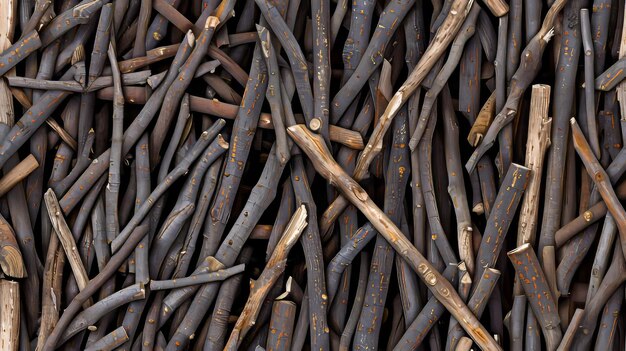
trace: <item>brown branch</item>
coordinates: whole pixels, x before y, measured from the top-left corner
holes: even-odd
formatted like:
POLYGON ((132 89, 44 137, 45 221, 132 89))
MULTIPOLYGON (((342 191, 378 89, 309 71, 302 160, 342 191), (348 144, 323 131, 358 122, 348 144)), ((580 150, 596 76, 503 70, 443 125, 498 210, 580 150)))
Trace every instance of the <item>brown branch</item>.
POLYGON ((392 221, 379 209, 361 186, 351 178, 347 174, 333 159, 323 140, 319 136, 315 135, 302 125, 296 125, 288 128, 289 134, 302 150, 308 155, 317 171, 332 184, 338 188, 370 221, 379 232, 397 252, 417 273, 437 298, 459 322, 466 331, 483 350, 501 350, 499 346, 461 299, 453 287, 419 252, 392 221))
POLYGON ((257 280, 250 283, 250 294, 243 310, 240 315, 226 344, 224 350, 237 350, 246 334, 254 324, 259 313, 263 301, 285 268, 287 255, 298 240, 307 223, 307 212, 306 208, 303 204, 296 211, 293 216, 276 248, 272 254, 259 278, 257 280))
MULTIPOLYGON (((88 275, 78 252, 77 247, 70 229, 66 222, 55 194, 51 188, 43 195, 50 220, 55 231, 65 252, 79 289, 82 290, 86 287, 89 281, 88 275)), ((87 303, 86 307, 90 306, 92 303, 87 303)))
POLYGON ((39 164, 33 155, 29 155, 16 166, 14 167, 0 179, 0 196, 3 196, 10 190, 18 183, 24 179, 32 172, 37 168, 39 164))

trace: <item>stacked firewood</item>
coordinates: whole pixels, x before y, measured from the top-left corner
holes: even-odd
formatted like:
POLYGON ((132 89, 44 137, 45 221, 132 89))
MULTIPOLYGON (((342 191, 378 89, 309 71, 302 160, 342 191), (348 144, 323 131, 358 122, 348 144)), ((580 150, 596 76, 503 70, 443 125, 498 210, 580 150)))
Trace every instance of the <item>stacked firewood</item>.
POLYGON ((626 180, 626 6, 624 0, 481 0, 131 0, 0 0, 0 345, 2 350, 447 350, 623 350, 626 345, 626 315, 623 311, 626 276, 626 180))

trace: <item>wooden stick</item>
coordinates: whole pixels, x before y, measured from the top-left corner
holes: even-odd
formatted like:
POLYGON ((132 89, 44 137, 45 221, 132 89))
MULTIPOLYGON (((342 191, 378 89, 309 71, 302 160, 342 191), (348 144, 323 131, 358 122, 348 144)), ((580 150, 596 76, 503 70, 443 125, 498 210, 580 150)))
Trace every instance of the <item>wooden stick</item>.
POLYGON ((548 109, 550 101, 550 86, 546 85, 532 85, 531 105, 529 115, 528 137, 526 147, 525 165, 531 172, 527 190, 524 195, 520 212, 517 236, 517 246, 527 243, 534 244, 539 208, 538 202, 542 176, 544 156, 546 151, 550 144, 551 120, 548 116, 548 109))
POLYGON ((475 268, 471 216, 466 192, 460 153, 459 136, 459 128, 453 108, 449 90, 445 89, 443 95, 442 103, 444 126, 444 137, 447 172, 448 174, 448 191, 454 207, 457 223, 457 237, 459 257, 461 261, 465 262, 468 272, 473 273, 475 268))
POLYGON ((506 125, 512 121, 517 112, 519 101, 527 88, 532 82, 540 66, 541 58, 547 44, 554 33, 554 23, 558 14, 566 3, 568 1, 560 0, 556 0, 553 4, 544 18, 543 24, 538 32, 528 44, 522 53, 521 57, 523 61, 512 78, 510 85, 511 91, 503 108, 496 116, 487 133, 466 164, 466 169, 471 173, 482 156, 490 149, 501 129, 506 125))
POLYGON ((569 327, 567 329, 556 351, 561 351, 570 350, 575 336, 577 331, 576 328, 580 323, 584 315, 584 310, 577 308, 574 313, 570 321, 569 327))
MULTIPOLYGON (((468 306, 477 317, 481 317, 487 305, 489 298, 492 294, 501 275, 500 271, 492 268, 488 268, 483 271, 481 278, 474 285, 474 291, 467 302, 468 306)), ((451 323, 448 332, 448 341, 449 349, 456 348, 459 341, 463 337, 464 333, 458 323, 456 324, 451 323)))
POLYGON ((125 329, 122 325, 89 346, 84 351, 111 351, 124 344, 129 338, 125 329))
MULTIPOLYGON (((210 131, 217 133, 223 126, 223 124, 217 124, 215 128, 211 128, 203 133, 201 137, 193 148, 186 156, 167 176, 165 181, 157 186, 150 195, 147 201, 134 214, 129 223, 111 243, 112 252, 116 252, 119 248, 123 246, 128 236, 132 234, 134 228, 140 224, 153 206, 155 201, 159 199, 172 184, 178 179, 187 173, 191 164, 200 154, 206 148, 211 148, 212 145, 207 145, 211 139, 211 135, 210 131)), ((227 144, 219 134, 211 144, 218 144, 224 153, 227 148, 227 144)))
POLYGON ((2 349, 9 351, 17 351, 20 346, 20 291, 18 282, 1 279, 0 282, 0 340, 2 340, 2 349))
MULTIPOLYGON (((53 331, 58 321, 61 308, 60 303, 62 282, 63 274, 63 270, 65 262, 65 256, 57 235, 53 235, 50 240, 45 263, 43 279, 42 304, 42 310, 40 326, 40 330, 37 339, 37 348, 42 350, 49 336, 53 331)), ((81 304, 77 304, 79 310, 81 304)))
POLYGON ((622 315, 621 309, 623 302, 622 295, 623 297, 623 290, 618 288, 603 308, 602 316, 600 320, 598 332, 595 347, 599 349, 604 346, 608 350, 609 345, 613 345, 616 340, 616 331, 618 327, 619 321, 622 315))
POLYGON ((594 182, 607 207, 608 210, 616 220, 622 245, 622 251, 626 256, 626 212, 620 203, 610 182, 609 176, 596 159, 593 154, 575 119, 573 117, 570 121, 572 128, 572 133, 574 145, 578 154, 581 158, 590 176, 594 182))
POLYGON ((585 58, 584 61, 585 93, 585 108, 587 127, 587 134, 591 147, 595 154, 596 158, 600 159, 600 145, 597 127, 595 108, 595 93, 593 85, 594 81, 594 50, 590 25, 589 13, 588 9, 581 9, 580 11, 582 43, 583 45, 585 58))
MULTIPOLYGON (((207 337, 204 343, 204 350, 223 350, 226 339, 228 337, 227 330, 234 301, 240 296, 241 282, 244 275, 237 275, 230 278, 224 282, 216 299, 215 306, 212 314, 211 323, 207 331, 207 337)), ((242 252, 237 261, 245 264, 249 262, 252 254, 252 248, 248 246, 243 248, 242 252)))
POLYGON ((422 189, 425 202, 429 226, 434 243, 437 245, 437 249, 446 264, 450 264, 454 263, 458 260, 454 251, 448 241, 447 236, 443 227, 435 195, 434 179, 432 161, 432 152, 433 136, 437 119, 437 111, 434 111, 429 120, 424 137, 420 142, 419 147, 420 158, 424 163, 420 166, 422 189))
POLYGON ((468 142, 473 146, 478 145, 484 136, 488 129, 492 121, 495 114, 496 103, 496 94, 494 91, 487 100, 482 107, 475 120, 471 128, 467 138, 468 142))
MULTIPOLYGON (((353 176, 355 180, 359 181, 365 178, 371 163, 382 149, 382 140, 392 121, 403 105, 416 90, 429 71, 443 54, 447 47, 451 43, 470 10, 473 1, 463 0, 455 0, 451 11, 433 39, 431 43, 411 74, 402 86, 394 95, 383 114, 379 119, 364 150, 359 157, 353 176)), ((323 214, 322 218, 328 217, 327 213, 331 207, 340 214, 336 209, 345 209, 349 202, 342 196, 338 196, 323 214)), ((321 228, 323 234, 327 231, 329 226, 321 228)), ((331 105, 335 106, 335 99, 331 105)))
POLYGON ((2 217, 0 215, 0 267, 5 275, 14 278, 24 278, 27 274, 22 255, 17 242, 14 231, 7 221, 2 217))
POLYGON ((423 134, 439 93, 444 89, 445 85, 458 65, 462 57, 466 43, 473 37, 476 28, 475 24, 480 12, 480 7, 476 5, 472 7, 457 36, 451 44, 450 55, 435 78, 434 82, 426 94, 424 100, 420 113, 420 117, 416 126, 413 130, 410 145, 411 149, 415 150, 423 134))
MULTIPOLYGON (((423 342, 431 329, 443 315, 445 311, 445 307, 433 296, 427 302, 422 310, 413 322, 408 326, 406 331, 394 350, 399 351, 414 350, 423 342)), ((458 267, 457 265, 448 265, 442 274, 451 284, 454 284, 457 279, 458 267)))
POLYGON ((41 32, 41 42, 44 47, 49 45, 54 41, 78 25, 88 23, 92 15, 102 8, 106 1, 104 0, 84 0, 72 7, 66 10, 54 18, 41 32))
POLYGON ((150 289, 154 291, 179 288, 191 285, 202 284, 218 281, 222 281, 232 276, 243 272, 245 268, 244 263, 230 268, 223 269, 213 272, 202 274, 198 274, 188 277, 170 280, 152 280, 150 283, 150 289))
POLYGON ((294 214, 275 250, 267 263, 265 268, 258 279, 251 283, 251 292, 243 310, 238 319, 225 346, 224 350, 236 350, 241 343, 246 334, 255 322, 258 315, 261 304, 260 303, 271 288, 280 274, 284 271, 288 253, 298 240, 307 223, 307 211, 305 206, 300 206, 294 214))
POLYGON ((507 253, 515 268, 519 279, 522 284, 528 300, 536 317, 542 328, 544 336, 546 340, 548 350, 555 350, 561 341, 562 335, 560 325, 560 320, 554 299, 553 299, 551 290, 546 280, 545 275, 534 252, 531 245, 527 243, 507 253))
POLYGON ((145 290, 142 284, 135 284, 118 291, 99 301, 76 316, 63 333, 61 340, 62 343, 71 337, 93 325, 104 316, 113 310, 123 305, 133 301, 145 298, 145 290))
POLYGON ((116 273, 119 267, 123 264, 126 259, 134 250, 136 246, 147 233, 149 228, 144 225, 136 228, 126 241, 123 246, 117 253, 113 255, 106 266, 97 276, 90 280, 88 285, 80 292, 68 306, 45 342, 42 350, 49 351, 53 350, 72 321, 74 317, 80 310, 82 304, 86 301, 116 273))
POLYGON ((2 48, 3 50, 0 54, 0 76, 4 75, 11 69, 43 45, 37 32, 38 31, 32 31, 7 49, 2 48))
MULTIPOLYGON (((284 121, 282 102, 280 92, 280 78, 278 70, 278 65, 276 56, 277 54, 272 45, 272 38, 268 30, 261 26, 257 25, 257 29, 261 43, 261 49, 268 71, 268 83, 266 97, 271 108, 271 116, 276 136, 277 152, 283 165, 287 163, 290 157, 289 147, 285 127, 285 119, 284 121)), ((326 125, 326 131, 328 131, 328 125, 326 125)))
POLYGON ((382 141, 383 137, 390 126, 393 119, 400 110, 402 106, 416 90, 428 72, 443 54, 447 47, 452 41, 462 25, 471 8, 473 1, 461 0, 455 0, 448 15, 435 35, 423 56, 418 63, 405 82, 394 95, 388 105, 383 114, 379 119, 364 150, 359 157, 353 178, 359 180, 363 179, 367 170, 369 165, 382 148, 382 141))
POLYGON ((602 310, 606 303, 611 297, 623 284, 626 279, 626 263, 618 243, 616 243, 614 250, 612 263, 596 293, 585 306, 585 312, 579 327, 575 329, 577 332, 572 343, 572 350, 583 350, 589 348, 594 333, 592 331, 597 327, 597 320, 602 310))
POLYGON ((291 342, 297 307, 295 303, 290 301, 283 300, 273 302, 272 315, 269 326, 270 330, 267 341, 266 350, 271 351, 287 351, 291 349, 291 342))
MULTIPOLYGON (((190 107, 191 111, 214 115, 226 119, 235 120, 239 106, 222 102, 216 99, 211 99, 203 98, 198 96, 190 95, 190 107)), ((331 124, 329 127, 329 132, 330 140, 356 150, 362 150, 364 146, 363 138, 361 134, 355 131, 331 124)), ((139 104, 146 103, 147 97, 143 88, 135 87, 125 87, 124 92, 127 99, 133 99, 125 101, 128 103, 139 104)), ((274 129, 271 113, 261 113, 259 120, 258 127, 265 129, 274 129)), ((108 100, 112 99, 112 92, 105 88, 97 92, 100 99, 108 100)))
POLYGON ((462 301, 450 283, 446 281, 418 251, 380 209, 374 204, 365 191, 338 166, 320 138, 314 135, 301 125, 297 125, 288 128, 289 133, 292 138, 309 157, 312 161, 317 171, 339 189, 356 207, 360 209, 377 229, 389 242, 392 246, 411 266, 434 294, 459 322, 470 336, 485 350, 499 350, 500 348, 462 301))
POLYGON ((150 135, 150 148, 151 164, 156 164, 160 150, 164 141, 166 133, 172 121, 176 111, 175 110, 183 96, 186 89, 190 84, 195 72, 201 61, 207 52, 209 44, 212 38, 219 21, 216 17, 210 16, 205 23, 201 34, 197 39, 194 48, 186 62, 181 68, 179 73, 176 78, 168 88, 166 93, 157 119, 156 126, 152 131, 150 135))
MULTIPOLYGON (((600 201, 584 211, 582 211, 582 214, 560 228, 555 235, 555 239, 557 247, 563 246, 566 242, 580 233, 586 228, 594 223, 595 223, 606 215, 608 211, 604 201, 600 201)), ((620 200, 626 200, 626 182, 621 182, 616 189, 616 194, 620 200)))
POLYGON ((16 166, 14 167, 0 179, 0 196, 3 196, 17 184, 25 178, 38 167, 39 164, 33 155, 29 155, 16 166))
MULTIPOLYGON (((621 121, 626 121, 626 82, 622 81, 618 85, 616 89, 617 95, 617 99, 619 103, 620 109, 621 121)), ((626 17, 622 18, 621 38, 619 48, 619 59, 623 59, 626 58, 626 17)))
MULTIPOLYGON (((56 196, 50 188, 44 195, 45 204, 53 227, 65 252, 79 289, 82 290, 86 287, 89 281, 88 275, 77 250, 73 235, 64 218, 57 200, 56 196)), ((92 303, 88 303, 87 308, 92 303)))
POLYGON ((477 265, 473 280, 478 281, 486 268, 494 267, 502 249, 507 232, 515 214, 531 175, 530 169, 516 164, 512 164, 507 173, 503 181, 495 201, 495 205, 489 216, 478 252, 476 261, 477 265))

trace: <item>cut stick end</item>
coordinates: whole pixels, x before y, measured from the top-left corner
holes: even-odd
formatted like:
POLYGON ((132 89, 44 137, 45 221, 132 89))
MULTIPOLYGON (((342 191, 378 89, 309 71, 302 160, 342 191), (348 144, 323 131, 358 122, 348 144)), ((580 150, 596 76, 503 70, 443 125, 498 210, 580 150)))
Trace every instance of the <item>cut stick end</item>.
POLYGON ((501 275, 501 271, 493 268, 487 268, 485 271, 490 273, 491 274, 499 276, 501 275))
POLYGON ((187 34, 186 35, 187 44, 190 46, 193 46, 195 42, 195 36, 191 30, 188 30, 187 34))
POLYGON ((16 247, 10 246, 4 246, 0 252, 0 267, 5 275, 14 278, 23 278, 27 277, 27 275, 21 253, 16 247))
POLYGON ((528 243, 526 243, 508 252, 507 255, 510 256, 523 252, 529 249, 532 246, 528 243))
POLYGON ((257 33, 258 33, 260 37, 266 30, 267 29, 263 26, 259 24, 254 25, 256 26, 257 33))
POLYGON ((207 22, 206 20, 204 29, 215 28, 219 25, 220 21, 218 17, 213 16, 209 16, 207 19, 207 22))
POLYGON ((210 271, 216 271, 225 268, 224 264, 223 264, 213 256, 210 256, 206 258, 206 259, 209 270, 210 271))
POLYGON ((321 130, 322 124, 321 120, 318 118, 314 118, 310 121, 309 126, 309 128, 314 132, 318 132, 321 130))
POLYGON ((571 125, 575 125, 577 123, 575 118, 571 117, 573 118, 570 118, 570 123, 571 125))

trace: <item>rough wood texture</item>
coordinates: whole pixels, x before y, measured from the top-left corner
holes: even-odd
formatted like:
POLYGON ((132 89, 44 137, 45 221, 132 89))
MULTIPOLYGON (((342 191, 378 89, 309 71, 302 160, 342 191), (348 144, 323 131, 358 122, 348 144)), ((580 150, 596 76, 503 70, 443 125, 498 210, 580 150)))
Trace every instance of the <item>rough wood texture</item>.
POLYGON ((571 119, 570 122, 572 126, 572 134, 574 145, 578 154, 581 158, 591 178, 594 182, 607 207, 608 211, 612 214, 616 221, 622 245, 622 251, 626 256, 626 212, 620 203, 610 182, 609 176, 596 159, 582 132, 576 123, 575 119, 571 119))
POLYGON ((527 243, 534 244, 539 210, 539 201, 541 182, 543 171, 543 166, 545 153, 550 144, 551 120, 548 116, 548 109, 550 101, 550 87, 546 85, 535 85, 532 87, 531 104, 529 115, 528 137, 526 145, 525 165, 531 172, 527 188, 523 198, 520 213, 517 236, 517 246, 527 243))
POLYGON ((0 196, 4 195, 10 190, 18 183, 24 179, 40 165, 33 155, 29 155, 17 165, 11 168, 9 172, 4 174, 4 175, 0 180, 0 196))
POLYGON ((1 279, 0 282, 0 337, 2 348, 3 350, 12 351, 18 350, 20 346, 20 292, 19 285, 17 282, 1 279))
POLYGON ((433 293, 455 317, 476 343, 486 350, 497 350, 501 349, 463 302, 453 288, 417 250, 400 231, 372 201, 364 190, 338 166, 321 140, 301 125, 296 125, 288 128, 289 134, 305 153, 310 157, 317 171, 340 190, 355 206, 360 209, 399 254, 405 258, 433 293))
POLYGON ((80 290, 84 289, 89 281, 89 278, 78 252, 77 247, 70 229, 65 220, 53 190, 48 190, 44 196, 46 207, 53 227, 66 254, 67 259, 69 263, 77 283, 80 290))
POLYGON ((527 168, 516 164, 512 164, 503 181, 495 201, 494 207, 489 216, 478 251, 476 262, 477 262, 476 270, 474 274, 474 280, 478 281, 482 275, 485 269, 495 267, 496 262, 499 257, 507 233, 509 228, 530 178, 532 172, 527 168))
POLYGON ((518 278, 522 285, 529 303, 542 329, 547 345, 548 350, 555 350, 561 341, 562 335, 560 324, 560 320, 553 295, 547 281, 536 255, 530 244, 526 243, 508 253, 508 255, 515 268, 518 278))
POLYGON ((236 350, 249 330, 255 322, 260 309, 261 302, 285 268, 287 255, 293 246, 298 240, 307 223, 307 211, 305 206, 300 206, 294 214, 275 250, 266 264, 266 267, 257 280, 250 283, 251 293, 242 312, 239 317, 228 340, 224 349, 227 350, 236 350))

